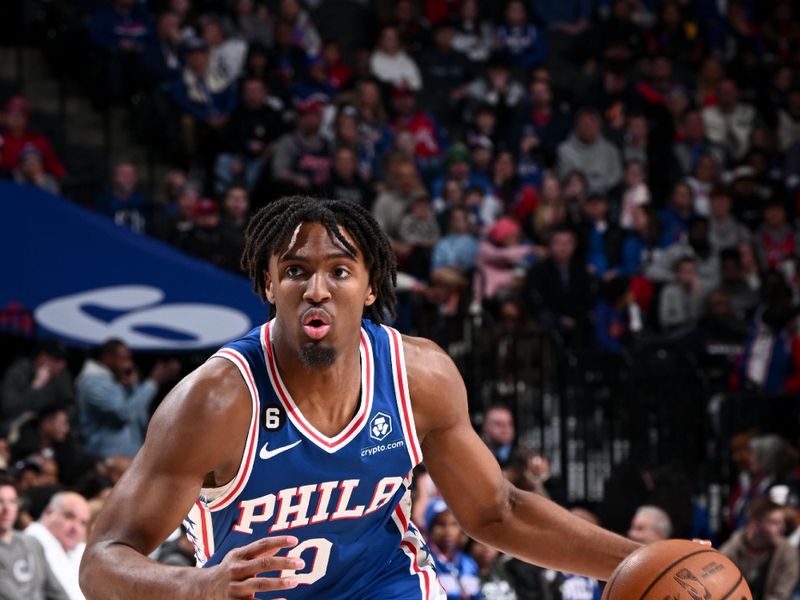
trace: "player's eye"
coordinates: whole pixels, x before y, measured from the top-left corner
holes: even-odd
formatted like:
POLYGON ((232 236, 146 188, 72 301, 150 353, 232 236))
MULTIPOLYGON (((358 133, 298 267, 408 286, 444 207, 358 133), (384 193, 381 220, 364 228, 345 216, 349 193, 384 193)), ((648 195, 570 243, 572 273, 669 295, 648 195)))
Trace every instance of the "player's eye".
POLYGON ((346 268, 342 267, 336 267, 333 272, 335 277, 340 278, 345 278, 351 274, 349 272, 346 268))
POLYGON ((285 268, 285 274, 291 278, 298 277, 302 274, 302 270, 299 266, 293 265, 285 268))

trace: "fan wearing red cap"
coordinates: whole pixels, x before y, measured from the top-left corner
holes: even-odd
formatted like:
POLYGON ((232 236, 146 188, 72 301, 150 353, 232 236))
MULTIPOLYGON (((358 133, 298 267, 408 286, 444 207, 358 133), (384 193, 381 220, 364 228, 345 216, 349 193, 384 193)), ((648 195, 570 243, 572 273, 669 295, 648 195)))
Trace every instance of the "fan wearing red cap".
POLYGON ((27 148, 38 150, 46 173, 61 180, 66 174, 66 170, 46 137, 28 130, 30 107, 26 99, 22 96, 15 96, 8 100, 3 108, 2 121, 5 127, 0 134, 0 167, 9 171, 17 169, 20 163, 23 151, 27 148))

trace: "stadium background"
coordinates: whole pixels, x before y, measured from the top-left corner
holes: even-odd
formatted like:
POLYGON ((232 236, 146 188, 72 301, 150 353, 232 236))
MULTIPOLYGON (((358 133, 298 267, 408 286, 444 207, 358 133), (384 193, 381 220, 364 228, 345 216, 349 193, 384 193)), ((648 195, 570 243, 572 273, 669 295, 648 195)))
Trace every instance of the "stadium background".
MULTIPOLYGON (((86 456, 73 393, 27 407, 7 375, 43 350, 66 358, 70 380, 79 373, 86 358, 106 339, 120 336, 135 352, 142 378, 159 360, 177 358, 185 374, 217 346, 266 316, 237 266, 247 215, 282 194, 318 194, 353 200, 370 209, 395 243, 401 270, 398 328, 434 339, 454 358, 468 386, 471 414, 513 479, 568 506, 589 507, 607 527, 625 533, 638 505, 658 504, 670 515, 675 536, 701 535, 722 543, 743 522, 747 503, 761 494, 786 505, 787 536, 796 529, 800 339, 795 318, 800 288, 798 217, 800 173, 800 26, 796 7, 789 1, 534 0, 504 3, 390 0, 258 1, 32 0, 0 7, 0 163, 5 281, 0 285, 3 445, 6 464, 26 488, 33 517, 54 486, 76 488, 92 499, 111 480, 108 457, 86 456), (516 423, 512 453, 483 426, 487 411, 494 405, 508 406, 516 423), (70 435, 42 448, 35 427, 60 407, 70 416, 70 435), (529 466, 540 453, 549 464, 544 477, 529 466)), ((165 380, 151 410, 170 386, 165 380)))

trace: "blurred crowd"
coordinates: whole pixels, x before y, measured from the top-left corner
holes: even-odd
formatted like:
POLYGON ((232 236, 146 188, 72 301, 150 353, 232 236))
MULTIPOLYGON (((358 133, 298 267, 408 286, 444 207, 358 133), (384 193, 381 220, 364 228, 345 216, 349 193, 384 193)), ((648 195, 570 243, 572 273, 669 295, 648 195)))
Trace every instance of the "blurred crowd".
MULTIPOLYGON (((514 336, 547 335, 566 353, 603 352, 627 357, 658 343, 694 359, 713 394, 750 393, 759 402, 774 395, 796 396, 800 390, 800 89, 800 16, 790 0, 512 0, 496 3, 479 0, 219 0, 85 1, 70 12, 75 39, 66 59, 97 104, 126 109, 170 170, 155 187, 145 186, 136 162, 118 161, 91 207, 126 228, 157 238, 224 269, 238 272, 246 224, 251 213, 283 194, 319 195, 357 202, 371 212, 393 242, 400 270, 398 327, 456 349, 464 334, 463 323, 477 321, 514 336)), ((137 448, 159 386, 176 376, 178 365, 158 362, 141 382, 126 346, 113 340, 83 367, 74 385, 53 348, 19 360, 6 372, 1 409, 9 427, 7 461, 24 496, 27 480, 79 490, 92 505, 137 448)), ((789 598, 797 578, 796 442, 750 433, 718 442, 740 446, 724 530, 711 532, 745 569, 757 598, 789 598), (770 469, 765 471, 762 443, 772 444, 770 469)), ((600 598, 596 582, 529 568, 465 538, 423 475, 416 522, 427 529, 449 594, 454 598, 600 598)), ((1 175, 57 193, 67 171, 46 137, 29 129, 30 107, 25 97, 13 96, 3 103, 0 154, 1 175)), ((631 476, 643 495, 614 526, 620 531, 706 536, 659 494, 659 473, 637 471, 631 476)), ((548 494, 547 457, 518 455, 511 436, 496 449, 513 482, 548 494)), ((610 513, 574 506, 582 515, 608 525, 610 513)), ((474 416, 488 427, 492 410, 474 416)))

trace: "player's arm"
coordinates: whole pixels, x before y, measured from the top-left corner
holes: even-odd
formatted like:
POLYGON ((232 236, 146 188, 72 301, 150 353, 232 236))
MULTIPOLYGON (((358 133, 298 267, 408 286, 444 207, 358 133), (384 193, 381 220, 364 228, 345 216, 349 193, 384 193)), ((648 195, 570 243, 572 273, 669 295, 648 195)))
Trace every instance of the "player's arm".
POLYGON ((607 580, 614 569, 638 544, 580 519, 544 497, 517 489, 505 479, 495 459, 474 431, 469 420, 465 387, 456 367, 445 353, 431 342, 417 338, 405 338, 406 358, 414 414, 428 471, 461 525, 470 536, 516 557, 541 566, 607 580))
POLYGON ((253 406, 243 381, 235 367, 224 359, 214 359, 205 364, 177 385, 160 406, 152 419, 144 445, 110 495, 93 529, 81 564, 80 583, 87 600, 227 600, 231 598, 252 598, 255 592, 294 587, 290 578, 259 578, 254 575, 267 571, 300 568, 301 560, 273 556, 280 548, 297 544, 296 539, 284 537, 262 539, 229 554, 220 565, 206 569, 199 569, 161 565, 147 557, 181 522, 188 513, 207 475, 223 484, 234 476, 240 463, 253 406))

